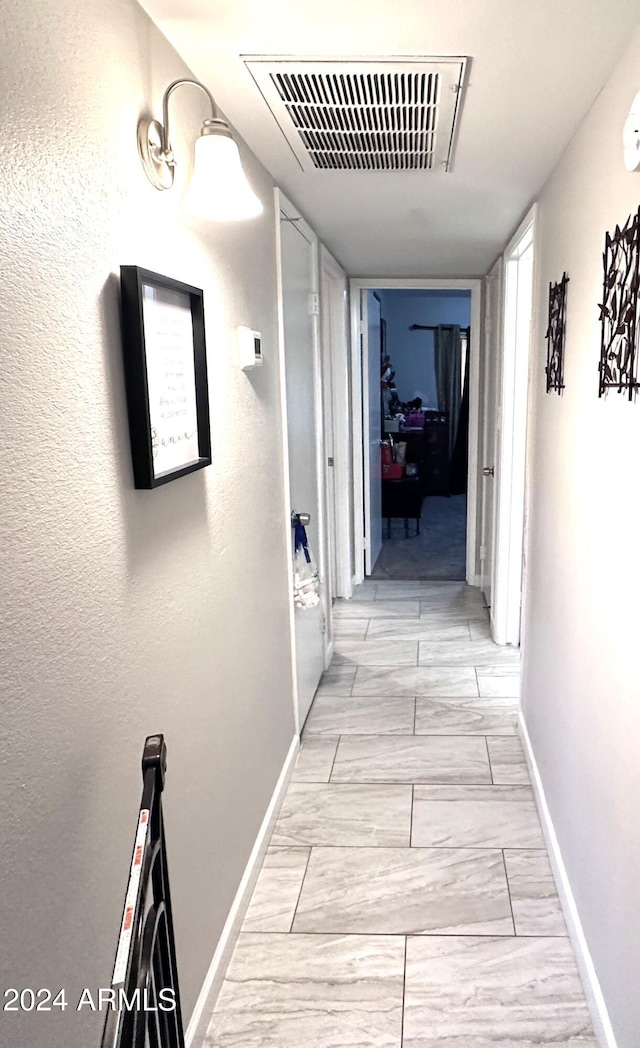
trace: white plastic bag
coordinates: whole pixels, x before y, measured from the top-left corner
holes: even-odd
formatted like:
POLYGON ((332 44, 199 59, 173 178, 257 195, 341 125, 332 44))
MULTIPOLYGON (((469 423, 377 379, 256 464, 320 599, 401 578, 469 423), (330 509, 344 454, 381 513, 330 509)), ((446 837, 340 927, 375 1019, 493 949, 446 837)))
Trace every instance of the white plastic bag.
POLYGON ((306 542, 297 541, 294 549, 293 568, 293 577, 294 599, 296 606, 307 609, 317 606, 320 600, 320 583, 318 569, 312 554, 306 542))

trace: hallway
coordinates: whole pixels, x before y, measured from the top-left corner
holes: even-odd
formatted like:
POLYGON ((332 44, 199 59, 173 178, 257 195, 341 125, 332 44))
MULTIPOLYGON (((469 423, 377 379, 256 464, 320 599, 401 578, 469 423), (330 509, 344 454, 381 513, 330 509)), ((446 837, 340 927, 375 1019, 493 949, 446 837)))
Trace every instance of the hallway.
POLYGON ((365 582, 353 600, 335 605, 335 660, 323 678, 305 728, 301 753, 205 1041, 207 1048, 365 1048, 491 1048, 497 1044, 504 1048, 597 1048, 550 869, 517 730, 519 652, 492 644, 480 592, 457 582, 365 582))

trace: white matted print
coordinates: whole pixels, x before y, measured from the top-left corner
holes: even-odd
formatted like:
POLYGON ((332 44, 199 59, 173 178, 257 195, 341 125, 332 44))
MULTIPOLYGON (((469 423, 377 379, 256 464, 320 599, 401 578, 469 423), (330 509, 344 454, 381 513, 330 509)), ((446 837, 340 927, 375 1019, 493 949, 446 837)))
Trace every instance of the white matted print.
POLYGON ((154 476, 158 477, 198 461, 199 453, 191 304, 189 296, 183 293, 143 284, 143 308, 146 360, 154 476))

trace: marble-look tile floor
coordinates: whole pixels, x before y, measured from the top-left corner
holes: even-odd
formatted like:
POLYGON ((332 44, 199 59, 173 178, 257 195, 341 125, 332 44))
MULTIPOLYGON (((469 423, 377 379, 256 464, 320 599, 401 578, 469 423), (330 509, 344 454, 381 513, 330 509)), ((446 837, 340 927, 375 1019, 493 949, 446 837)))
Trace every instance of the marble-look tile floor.
POLYGON ((334 606, 335 658, 322 680, 304 730, 300 755, 209 1027, 205 1048, 524 1048, 597 1048, 547 855, 517 728, 520 653, 493 645, 480 593, 461 583, 367 581, 350 600, 334 606))

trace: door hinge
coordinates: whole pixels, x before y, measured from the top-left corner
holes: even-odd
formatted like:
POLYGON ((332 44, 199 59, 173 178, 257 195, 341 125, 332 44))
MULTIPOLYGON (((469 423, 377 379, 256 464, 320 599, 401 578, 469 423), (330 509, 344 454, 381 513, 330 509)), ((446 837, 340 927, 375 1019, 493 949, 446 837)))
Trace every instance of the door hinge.
POLYGON ((320 312, 319 303, 319 293, 310 293, 308 297, 308 309, 309 315, 313 316, 317 316, 320 312))
POLYGON ((363 548, 365 551, 369 549, 369 540, 366 536, 363 541, 363 548))

